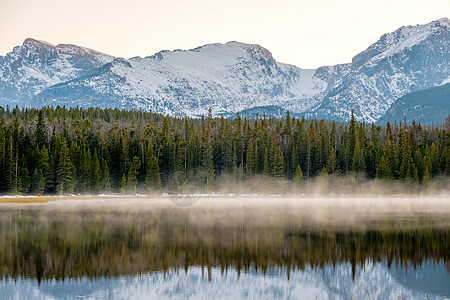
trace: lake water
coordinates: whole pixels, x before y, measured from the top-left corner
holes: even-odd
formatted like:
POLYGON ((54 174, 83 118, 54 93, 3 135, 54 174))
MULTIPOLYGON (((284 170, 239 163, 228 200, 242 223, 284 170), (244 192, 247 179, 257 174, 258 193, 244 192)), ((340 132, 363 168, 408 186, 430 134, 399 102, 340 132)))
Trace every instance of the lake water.
POLYGON ((427 299, 450 299, 450 204, 448 198, 361 198, 203 197, 192 207, 178 207, 166 197, 150 199, 116 199, 94 198, 86 200, 61 200, 38 205, 30 204, 0 204, 0 271, 2 275, 0 286, 0 299, 351 299, 427 299))

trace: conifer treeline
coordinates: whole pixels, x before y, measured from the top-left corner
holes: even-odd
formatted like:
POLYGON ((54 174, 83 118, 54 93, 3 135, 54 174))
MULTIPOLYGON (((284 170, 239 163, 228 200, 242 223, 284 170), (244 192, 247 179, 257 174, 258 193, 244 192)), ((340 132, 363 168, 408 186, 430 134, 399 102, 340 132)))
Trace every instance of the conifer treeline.
POLYGON ((437 127, 400 123, 383 127, 356 122, 353 117, 349 123, 342 123, 292 118, 287 114, 285 119, 260 118, 251 120, 238 116, 234 119, 205 117, 200 119, 174 118, 146 112, 92 108, 86 109, 61 107, 37 109, 0 108, 0 193, 97 193, 104 190, 130 192, 141 190, 159 190, 166 187, 174 175, 179 183, 191 178, 202 178, 205 186, 213 187, 215 178, 227 174, 241 181, 254 175, 290 179, 298 181, 323 174, 345 175, 351 173, 362 174, 369 179, 400 180, 426 184, 433 177, 439 175, 450 175, 450 121, 437 127))

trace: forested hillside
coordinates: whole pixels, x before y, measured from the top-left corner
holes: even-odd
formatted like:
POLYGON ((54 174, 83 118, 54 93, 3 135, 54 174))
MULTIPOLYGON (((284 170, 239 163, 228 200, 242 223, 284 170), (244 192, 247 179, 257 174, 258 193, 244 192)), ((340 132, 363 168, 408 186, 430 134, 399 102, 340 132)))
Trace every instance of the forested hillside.
POLYGON ((384 116, 380 119, 379 119, 377 123, 384 124, 388 122, 401 121, 406 117, 407 122, 411 122, 412 120, 416 120, 416 122, 437 123, 443 122, 447 117, 450 110, 450 83, 440 86, 438 86, 408 94, 395 101, 384 116))
POLYGON ((433 127, 416 124, 388 124, 384 127, 356 122, 353 116, 351 122, 345 123, 291 118, 288 113, 284 119, 248 119, 238 116, 234 119, 214 118, 209 115, 199 119, 175 118, 146 112, 96 108, 84 109, 75 108, 47 107, 42 109, 18 109, 0 108, 0 192, 5 194, 26 193, 37 194, 98 193, 104 191, 130 193, 141 191, 157 191, 166 190, 172 181, 183 186, 196 180, 196 186, 213 191, 216 183, 224 176, 241 181, 254 177, 269 178, 285 178, 299 184, 304 180, 315 176, 329 174, 339 175, 358 174, 368 179, 393 180, 427 184, 431 178, 440 175, 450 175, 450 122, 433 127))

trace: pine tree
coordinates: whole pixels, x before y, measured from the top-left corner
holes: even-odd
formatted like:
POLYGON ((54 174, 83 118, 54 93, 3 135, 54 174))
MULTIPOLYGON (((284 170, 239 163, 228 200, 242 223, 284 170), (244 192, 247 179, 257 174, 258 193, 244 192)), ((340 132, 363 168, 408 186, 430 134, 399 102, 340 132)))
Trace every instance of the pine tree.
POLYGON ((175 166, 175 172, 179 173, 180 174, 185 174, 185 157, 186 147, 186 143, 185 141, 182 141, 178 142, 176 157, 175 166))
POLYGON ((121 180, 120 187, 121 193, 124 194, 126 193, 128 188, 127 185, 127 179, 125 175, 125 173, 124 173, 121 180))
MULTIPOLYGON (((46 192, 51 193, 56 192, 56 171, 58 163, 58 159, 57 154, 55 151, 49 156, 48 152, 47 154, 48 162, 48 175, 46 175, 45 170, 44 168, 43 170, 44 176, 46 180, 46 192)), ((42 152, 44 152, 45 147, 44 146, 42 152)))
POLYGON ((101 184, 101 188, 104 190, 109 190, 111 187, 111 181, 109 169, 107 162, 103 158, 101 166, 102 165, 101 171, 102 175, 101 184))
POLYGON ((76 169, 76 182, 77 180, 76 188, 78 192, 85 193, 91 188, 90 179, 91 171, 90 169, 92 165, 92 159, 90 149, 85 148, 84 142, 81 142, 78 149, 74 142, 71 145, 71 150, 70 152, 74 154, 74 165, 76 169))
POLYGON ((353 157, 352 162, 352 170, 355 172, 363 172, 365 169, 365 165, 363 151, 361 147, 359 139, 357 139, 355 144, 353 157))
POLYGON ((320 172, 319 171, 319 176, 328 176, 328 172, 326 167, 324 166, 320 172))
POLYGON ((41 168, 38 171, 37 167, 34 171, 31 186, 31 193, 35 195, 41 195, 44 193, 45 189, 45 179, 41 168))
POLYGON ((150 189, 155 191, 159 191, 161 188, 161 180, 159 172, 159 168, 157 159, 153 154, 148 160, 147 172, 146 181, 146 186, 150 189))
POLYGON ((29 192, 31 185, 31 178, 27 167, 27 163, 25 155, 22 155, 22 157, 20 161, 19 180, 19 190, 20 190, 24 193, 25 193, 29 192))
POLYGON ((351 118, 349 126, 349 145, 350 153, 354 154, 354 150, 357 142, 357 133, 356 122, 353 109, 352 108, 351 114, 351 118))
POLYGON ((339 154, 338 161, 343 174, 347 174, 348 173, 351 162, 351 160, 353 153, 350 153, 350 144, 347 131, 346 133, 345 131, 342 136, 341 147, 339 154))
POLYGON ((97 151, 95 148, 94 154, 91 161, 90 174, 90 188, 92 192, 97 193, 99 192, 101 185, 101 171, 99 159, 98 158, 97 151))
POLYGON ((128 191, 133 191, 136 195, 138 180, 137 182, 137 177, 139 173, 140 165, 141 164, 140 159, 136 156, 134 156, 131 165, 128 172, 127 183, 127 187, 128 191))
POLYGON ((412 178, 413 175, 411 171, 413 170, 412 164, 412 160, 410 142, 406 131, 402 133, 401 158, 401 162, 399 172, 399 178, 403 179, 412 178))
POLYGON ((42 148, 46 143, 45 122, 44 124, 43 113, 41 109, 38 114, 38 118, 36 127, 35 136, 35 143, 38 148, 42 148))
POLYGON ((212 149, 210 141, 209 131, 208 130, 205 134, 203 141, 203 145, 202 150, 203 154, 202 167, 204 174, 206 178, 206 184, 211 186, 214 182, 214 176, 215 178, 212 156, 212 149))
POLYGON ((392 126, 391 128, 389 121, 386 126, 386 132, 385 145, 383 149, 383 154, 388 161, 389 161, 390 167, 391 173, 392 171, 393 178, 397 178, 398 174, 398 160, 395 148, 394 135, 393 137, 392 126))
POLYGON ((439 173, 440 165, 440 158, 439 149, 437 145, 433 142, 430 148, 431 170, 431 175, 434 176, 438 174, 439 173))
POLYGON ((73 192, 76 183, 75 174, 75 168, 70 158, 66 140, 64 138, 59 153, 59 160, 56 175, 57 192, 60 194, 65 194, 73 192))
POLYGON ((7 143, 6 147, 5 160, 5 173, 6 189, 13 194, 17 192, 17 188, 18 182, 17 183, 18 175, 17 167, 18 163, 18 155, 15 150, 15 146, 12 129, 10 128, 8 131, 7 143))
POLYGON ((269 168, 268 151, 266 147, 264 151, 263 168, 263 175, 264 175, 268 176, 269 174, 269 168))
POLYGON ((427 165, 425 168, 423 177, 422 182, 423 185, 426 186, 428 185, 431 179, 430 172, 429 173, 429 168, 427 165))
POLYGON ((418 171, 417 167, 413 164, 412 163, 411 172, 411 181, 415 183, 419 183, 419 178, 418 171))
POLYGON ((251 137, 248 143, 248 146, 246 156, 246 166, 245 164, 246 175, 249 177, 253 176, 255 173, 255 169, 254 156, 253 141, 251 137))
POLYGON ((327 160, 326 167, 328 174, 334 174, 338 173, 338 163, 335 148, 334 150, 334 146, 331 150, 327 160))
POLYGON ((376 178, 378 179, 391 180, 393 177, 392 171, 390 167, 390 163, 388 159, 385 155, 383 155, 376 169, 376 178))
POLYGON ((284 177, 285 175, 285 165, 283 156, 278 139, 275 133, 273 131, 269 157, 269 161, 270 175, 274 177, 284 177))
POLYGON ((294 177, 294 181, 297 185, 302 183, 303 181, 303 175, 300 165, 297 165, 297 166, 294 177))
POLYGON ((417 168, 418 172, 418 176, 419 180, 421 180, 423 176, 424 172, 424 169, 423 158, 421 150, 418 147, 415 152, 414 159, 414 163, 417 168))

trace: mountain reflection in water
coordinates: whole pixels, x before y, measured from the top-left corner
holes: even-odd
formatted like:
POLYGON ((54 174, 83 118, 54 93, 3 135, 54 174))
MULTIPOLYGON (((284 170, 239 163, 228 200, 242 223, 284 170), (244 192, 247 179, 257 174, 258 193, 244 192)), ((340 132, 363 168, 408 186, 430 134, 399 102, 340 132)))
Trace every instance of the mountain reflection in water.
POLYGON ((235 276, 239 281, 258 273, 262 278, 273 276, 283 276, 288 282, 306 272, 336 273, 344 267, 350 283, 359 280, 358 274, 383 265, 391 277, 400 281, 407 279, 406 273, 424 270, 421 276, 429 278, 438 285, 432 292, 450 297, 449 284, 450 228, 445 218, 437 214, 417 214, 401 216, 384 215, 372 218, 362 215, 346 223, 334 213, 318 216, 312 209, 287 207, 274 209, 260 207, 227 209, 207 207, 180 208, 168 205, 160 205, 144 208, 135 205, 111 207, 106 205, 77 207, 51 206, 6 206, 0 208, 0 268, 4 285, 10 280, 36 280, 40 284, 68 279, 118 280, 124 276, 173 276, 180 273, 200 272, 205 280, 212 280, 214 273, 220 272, 221 276, 235 276), (439 266, 440 274, 439 278, 433 278, 434 266, 439 266))

